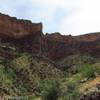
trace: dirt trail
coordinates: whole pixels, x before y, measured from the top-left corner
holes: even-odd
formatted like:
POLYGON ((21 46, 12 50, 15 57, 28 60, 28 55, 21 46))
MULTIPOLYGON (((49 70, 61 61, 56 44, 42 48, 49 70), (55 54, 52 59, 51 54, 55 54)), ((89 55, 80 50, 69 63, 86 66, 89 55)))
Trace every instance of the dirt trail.
POLYGON ((81 93, 85 92, 85 91, 90 89, 94 87, 96 87, 96 85, 100 84, 100 76, 96 77, 95 79, 87 81, 88 82, 83 83, 80 87, 80 91, 81 93))

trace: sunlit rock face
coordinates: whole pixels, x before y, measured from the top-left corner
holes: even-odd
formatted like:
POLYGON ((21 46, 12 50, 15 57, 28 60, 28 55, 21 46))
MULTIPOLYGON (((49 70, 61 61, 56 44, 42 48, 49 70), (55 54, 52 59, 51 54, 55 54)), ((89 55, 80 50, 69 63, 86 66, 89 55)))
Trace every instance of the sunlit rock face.
POLYGON ((32 21, 24 20, 20 20, 19 18, 19 20, 14 17, 9 17, 8 15, 4 15, 0 13, 0 36, 9 37, 17 39, 23 38, 23 37, 31 35, 35 36, 37 33, 42 32, 42 24, 40 23, 36 23, 38 24, 34 23, 30 22, 32 21))
POLYGON ((32 23, 31 21, 25 20, 17 19, 14 17, 10 17, 7 15, 1 14, 0 12, 0 39, 1 43, 5 44, 9 43, 9 44, 14 46, 15 47, 19 48, 22 51, 26 51, 30 53, 37 54, 40 52, 40 47, 42 35, 43 35, 42 30, 42 23, 32 23))

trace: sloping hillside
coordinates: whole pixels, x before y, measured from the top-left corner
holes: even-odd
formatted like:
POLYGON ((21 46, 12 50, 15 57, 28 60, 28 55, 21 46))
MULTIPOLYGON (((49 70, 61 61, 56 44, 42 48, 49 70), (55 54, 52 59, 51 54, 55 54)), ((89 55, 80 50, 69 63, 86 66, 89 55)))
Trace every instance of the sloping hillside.
POLYGON ((21 54, 20 56, 16 58, 11 61, 1 60, 0 69, 0 95, 2 98, 6 96, 28 96, 26 95, 30 96, 39 95, 41 92, 41 86, 43 81, 48 80, 57 80, 58 77, 58 79, 62 77, 63 77, 63 72, 62 72, 56 68, 54 64, 53 64, 48 61, 41 58, 41 59, 37 57, 34 57, 34 58, 27 54, 21 54))

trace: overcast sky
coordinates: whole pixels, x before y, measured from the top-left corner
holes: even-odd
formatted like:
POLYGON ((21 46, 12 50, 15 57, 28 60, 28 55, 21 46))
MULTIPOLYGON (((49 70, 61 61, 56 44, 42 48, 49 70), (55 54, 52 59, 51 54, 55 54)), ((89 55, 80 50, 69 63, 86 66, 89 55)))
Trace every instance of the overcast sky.
POLYGON ((17 18, 24 19, 28 19, 32 21, 33 23, 36 22, 42 22, 43 24, 43 29, 44 33, 48 32, 49 33, 55 32, 59 32, 63 34, 70 34, 75 35, 87 33, 92 32, 100 32, 100 0, 0 0, 0 12, 7 14, 8 14, 11 16, 16 16, 17 18))

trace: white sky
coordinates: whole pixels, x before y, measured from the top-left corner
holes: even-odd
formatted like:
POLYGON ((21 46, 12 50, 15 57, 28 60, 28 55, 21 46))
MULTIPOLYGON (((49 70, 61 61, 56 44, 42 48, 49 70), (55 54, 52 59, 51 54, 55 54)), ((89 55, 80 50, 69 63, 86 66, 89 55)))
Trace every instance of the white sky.
POLYGON ((44 33, 49 32, 47 33, 55 32, 59 32, 63 34, 70 34, 75 35, 87 33, 94 32, 100 32, 100 0, 0 0, 0 12, 11 15, 11 16, 15 16, 18 18, 22 18, 32 20, 32 22, 43 22, 43 29, 44 33))

